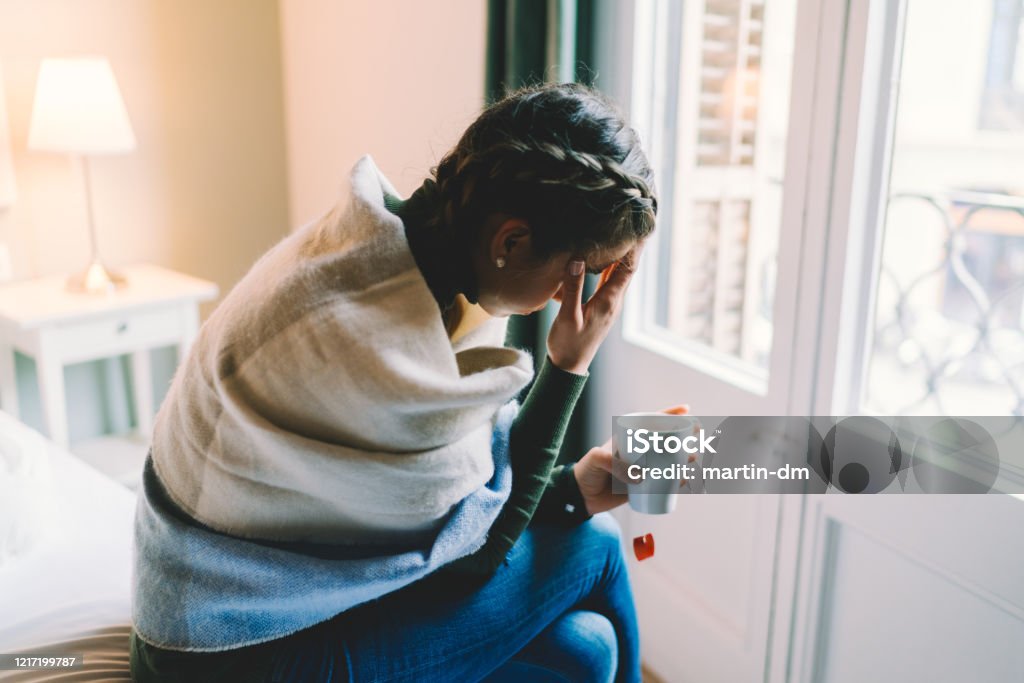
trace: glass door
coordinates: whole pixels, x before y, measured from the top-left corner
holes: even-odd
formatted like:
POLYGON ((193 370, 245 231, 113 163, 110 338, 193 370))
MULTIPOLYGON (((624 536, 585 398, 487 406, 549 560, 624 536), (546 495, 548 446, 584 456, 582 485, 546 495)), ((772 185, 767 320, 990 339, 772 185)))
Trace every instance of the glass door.
POLYGON ((1024 415, 1024 0, 949 0, 936 4, 911 0, 908 4, 891 171, 883 213, 884 229, 866 384, 860 401, 865 410, 885 414, 1024 415))
MULTIPOLYGON (((595 419, 688 401, 697 415, 840 415, 864 412, 1020 414, 1024 392, 1024 260, 1018 248, 1024 224, 1021 122, 1024 65, 1020 0, 655 0, 616 3, 616 29, 633 37, 611 70, 655 165, 663 207, 658 233, 630 295, 620 333, 608 339, 591 382, 598 385, 595 419)), ((693 680, 862 680, 864 673, 848 663, 880 662, 887 671, 914 671, 906 650, 891 649, 881 661, 859 656, 918 632, 921 646, 938 626, 966 641, 972 622, 928 611, 928 604, 956 599, 978 614, 978 629, 998 624, 982 594, 1024 614, 1020 582, 1005 580, 1024 554, 1020 531, 1024 509, 1011 497, 891 496, 881 503, 857 497, 685 496, 673 516, 642 516, 620 511, 626 537, 653 531, 660 561, 631 566, 647 661, 666 678, 682 670, 693 680), (944 580, 912 596, 919 606, 903 609, 892 599, 871 617, 875 632, 853 638, 866 603, 844 576, 892 577, 906 566, 932 567, 944 580)), ((952 650, 937 659, 947 672, 971 664, 952 650)), ((998 647, 991 652, 993 666, 1012 662, 1017 649, 998 647)), ((611 425, 601 426, 592 438, 603 439, 611 425)), ((1019 633, 1019 619, 1002 632, 1019 633)), ((997 628, 986 640, 1002 644, 997 628)))
MULTIPOLYGON (((822 38, 822 25, 836 31, 835 17, 827 16, 821 0, 655 0, 608 3, 615 10, 606 35, 619 42, 622 52, 598 70, 617 101, 624 102, 656 169, 659 197, 659 228, 628 295, 621 328, 606 341, 593 374, 595 442, 606 438, 612 414, 656 409, 687 401, 696 415, 788 414, 792 409, 801 270, 808 257, 806 234, 810 232, 809 190, 831 163, 832 145, 820 143, 835 131, 835 81, 837 42, 822 38)), ((658 541, 658 561, 631 566, 644 641, 644 660, 668 681, 684 667, 689 679, 707 681, 763 680, 768 649, 774 566, 781 508, 779 496, 685 496, 674 515, 657 517, 618 512, 627 538, 652 531, 658 541)))
MULTIPOLYGON (((817 317, 804 308, 805 329, 818 329, 811 385, 810 403, 818 414, 1021 415, 1024 350, 1021 291, 1024 286, 1024 184, 1022 1, 992 0, 850 0, 845 19, 846 44, 833 169, 817 317)), ((869 680, 1008 680, 1023 670, 1019 644, 1024 636, 1024 589, 1017 578, 1024 555, 1024 509, 1017 497, 1006 495, 827 495, 783 500, 775 584, 774 637, 766 680, 839 682, 869 680), (971 644, 962 648, 935 648, 936 639, 971 644)), ((1000 475, 1024 482, 1024 472, 1003 461, 1000 475)))

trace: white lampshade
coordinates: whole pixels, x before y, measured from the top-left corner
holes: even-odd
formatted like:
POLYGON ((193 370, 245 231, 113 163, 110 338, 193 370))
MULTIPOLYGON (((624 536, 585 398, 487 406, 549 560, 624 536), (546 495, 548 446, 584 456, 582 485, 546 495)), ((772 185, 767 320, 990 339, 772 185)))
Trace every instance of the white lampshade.
POLYGON ((121 153, 135 149, 135 138, 120 91, 108 61, 103 58, 76 58, 72 59, 46 59, 41 63, 35 94, 28 143, 28 148, 35 150, 62 152, 84 155, 121 153))

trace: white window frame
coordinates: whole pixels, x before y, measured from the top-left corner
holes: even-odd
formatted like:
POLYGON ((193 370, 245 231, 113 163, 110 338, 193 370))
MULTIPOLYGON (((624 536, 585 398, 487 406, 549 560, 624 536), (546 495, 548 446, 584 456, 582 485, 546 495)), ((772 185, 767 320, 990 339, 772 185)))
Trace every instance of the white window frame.
MULTIPOLYGON (((658 279, 664 272, 663 268, 648 267, 642 270, 623 314, 623 336, 629 342, 665 356, 689 367, 712 369, 716 377, 750 393, 763 396, 768 392, 769 372, 704 344, 687 342, 678 335, 652 322, 655 318, 655 297, 649 294, 663 284, 658 279)), ((679 47, 673 42, 667 55, 655 48, 634 51, 629 79, 629 107, 633 124, 641 131, 642 141, 655 135, 676 142, 675 134, 666 131, 666 109, 675 112, 675 102, 655 101, 649 85, 655 81, 664 81, 667 76, 666 60, 680 60, 679 47), (649 81, 644 74, 656 74, 649 81)), ((648 0, 635 3, 636 13, 632 20, 632 45, 641 45, 643 39, 653 33, 663 41, 666 33, 655 28, 679 20, 685 12, 679 0, 648 0)), ((672 192, 674 173, 664 167, 660 146, 646 145, 653 167, 670 171, 666 177, 659 178, 661 193, 672 192)), ((652 253, 647 258, 648 263, 660 262, 669 257, 664 248, 673 224, 662 229, 649 247, 652 253)), ((672 96, 680 86, 675 84, 667 90, 672 96)), ((676 205, 673 197, 665 195, 669 203, 676 205)), ((672 114, 671 121, 678 121, 678 114, 672 114)), ((672 205, 670 215, 674 222, 675 216, 672 205)))
MULTIPOLYGON (((789 138, 798 138, 788 144, 782 230, 799 222, 799 255, 780 254, 776 292, 799 283, 793 310, 777 297, 773 319, 777 326, 773 344, 793 345, 765 374, 731 356, 698 344, 680 344, 678 337, 652 324, 654 298, 643 293, 659 285, 657 267, 643 268, 628 295, 621 328, 624 340, 692 368, 710 369, 716 378, 754 395, 766 396, 770 375, 787 374, 787 400, 778 412, 788 414, 842 414, 859 412, 870 344, 894 122, 905 0, 799 0, 796 32, 804 45, 795 58, 789 138), (811 50, 814 60, 799 60, 811 50)), ((663 4, 680 0, 629 0, 604 9, 615 17, 603 23, 629 35, 610 62, 615 68, 602 74, 604 87, 626 105, 632 123, 643 132, 651 118, 665 113, 650 111, 651 94, 633 86, 646 80, 633 77, 659 68, 632 47, 645 38, 643 27, 663 4)), ((644 259, 650 264, 659 257, 657 244, 650 245, 644 259)), ((652 164, 659 164, 658 149, 649 149, 652 164)))
POLYGON ((860 412, 874 323, 874 315, 895 123, 906 0, 829 0, 831 20, 846 24, 842 61, 833 170, 827 186, 823 181, 811 189, 811 196, 823 200, 815 206, 824 229, 814 252, 821 255, 820 267, 810 260, 801 265, 803 290, 814 289, 818 296, 808 297, 797 319, 807 321, 806 333, 798 335, 798 357, 805 352, 815 360, 801 369, 810 374, 794 383, 811 391, 799 401, 810 406, 810 414, 850 414, 860 412), (814 346, 799 341, 814 336, 814 346), (812 335, 811 326, 816 326, 818 335, 812 335))

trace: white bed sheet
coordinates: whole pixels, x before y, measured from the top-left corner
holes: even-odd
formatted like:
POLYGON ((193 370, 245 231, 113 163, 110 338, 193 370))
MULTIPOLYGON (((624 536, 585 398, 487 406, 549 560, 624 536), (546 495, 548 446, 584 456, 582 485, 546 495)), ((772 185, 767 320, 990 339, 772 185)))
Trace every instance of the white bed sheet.
POLYGON ((25 553, 0 565, 0 653, 59 652, 85 654, 85 667, 58 671, 0 671, 0 681, 72 681, 130 680, 128 665, 128 636, 130 628, 130 587, 135 494, 52 443, 49 449, 54 479, 56 513, 52 533, 25 553))

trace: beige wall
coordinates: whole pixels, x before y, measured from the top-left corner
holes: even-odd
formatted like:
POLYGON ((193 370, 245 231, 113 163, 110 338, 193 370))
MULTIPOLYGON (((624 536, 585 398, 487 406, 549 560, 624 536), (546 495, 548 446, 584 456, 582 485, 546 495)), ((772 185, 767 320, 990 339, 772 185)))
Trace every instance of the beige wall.
MULTIPOLYGON (((0 60, 5 86, 18 195, 14 206, 0 209, 0 241, 10 246, 16 278, 75 271, 84 265, 89 252, 81 178, 67 158, 25 150, 38 65, 42 57, 93 54, 108 57, 119 82, 139 146, 128 155, 98 158, 92 163, 93 193, 102 253, 113 266, 145 260, 213 280, 226 292, 268 248, 288 233, 288 221, 279 14, 277 0, 0 0, 0 60)), ((66 377, 72 440, 129 429, 126 363, 105 361, 68 367, 66 377)), ((22 416, 30 425, 42 426, 33 365, 19 360, 18 369, 22 416)), ((163 352, 154 355, 156 382, 161 395, 174 369, 174 355, 163 352)))
POLYGON ((66 157, 25 150, 38 63, 43 57, 94 54, 108 57, 120 85, 138 141, 138 149, 127 155, 96 158, 92 165, 95 207, 102 253, 111 264, 150 261, 216 281, 226 291, 266 249, 288 232, 278 4, 273 0, 0 0, 0 56, 5 82, 18 192, 16 204, 0 211, 0 241, 10 244, 16 277, 72 271, 84 264, 88 247, 81 179, 66 157))
MULTIPOLYGON (((349 170, 359 157, 369 152, 401 193, 408 195, 477 114, 482 104, 486 3, 481 0, 447 0, 438 3, 399 0, 0 0, 0 63, 5 85, 18 194, 14 206, 0 209, 0 241, 10 246, 16 278, 70 272, 85 264, 88 246, 81 179, 67 158, 25 150, 38 64, 43 57, 94 53, 109 58, 123 93, 139 146, 129 155, 98 158, 92 163, 93 193, 103 255, 113 265, 147 260, 213 280, 226 292, 261 254, 293 228, 333 206, 349 170)), ((73 439, 125 428, 126 398, 94 399, 99 386, 119 388, 118 365, 90 363, 67 370, 73 439)), ((24 419, 39 423, 34 373, 27 362, 18 363, 24 419)), ((157 379, 169 380, 174 358, 166 357, 157 379)))
POLYGON ((482 0, 445 0, 441 2, 420 2, 412 0, 280 0, 289 168, 290 214, 293 228, 319 216, 337 201, 348 172, 357 159, 368 152, 404 197, 412 192, 482 108, 487 3, 482 0))
POLYGON ((260 254, 292 227, 316 217, 336 201, 349 169, 360 156, 369 152, 403 195, 412 191, 478 112, 482 104, 486 3, 476 0, 425 3, 408 0, 61 0, 0 0, 0 64, 4 79, 18 189, 17 203, 0 211, 0 241, 10 246, 17 278, 78 269, 87 254, 85 211, 80 178, 68 158, 25 150, 38 62, 44 57, 95 53, 110 58, 138 138, 138 149, 129 155, 94 158, 92 162, 93 192, 102 252, 111 264, 147 260, 208 278, 228 289, 260 254))

